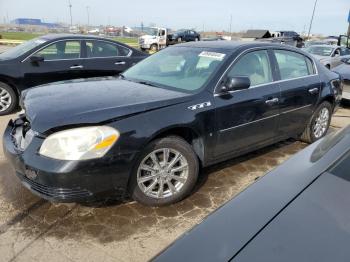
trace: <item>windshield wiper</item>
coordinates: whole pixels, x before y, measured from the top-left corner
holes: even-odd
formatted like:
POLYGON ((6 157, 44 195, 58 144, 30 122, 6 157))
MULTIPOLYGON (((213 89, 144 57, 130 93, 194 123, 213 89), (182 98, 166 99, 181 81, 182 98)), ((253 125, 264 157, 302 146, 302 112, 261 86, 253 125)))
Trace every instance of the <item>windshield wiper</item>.
POLYGON ((160 87, 150 82, 146 81, 134 81, 140 84, 142 84, 154 87, 160 87))

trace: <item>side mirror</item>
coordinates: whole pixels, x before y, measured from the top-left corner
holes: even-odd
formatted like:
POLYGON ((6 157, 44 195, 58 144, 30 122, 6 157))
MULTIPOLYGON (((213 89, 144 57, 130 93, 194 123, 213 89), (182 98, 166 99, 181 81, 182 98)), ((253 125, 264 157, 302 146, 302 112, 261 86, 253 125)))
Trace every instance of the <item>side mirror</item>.
POLYGON ((238 76, 236 77, 228 77, 225 82, 221 89, 222 92, 227 92, 231 91, 248 89, 250 87, 251 83, 249 77, 238 76))
POLYGON ((34 55, 30 57, 30 59, 32 63, 36 63, 43 62, 44 61, 44 57, 42 56, 38 56, 34 55))

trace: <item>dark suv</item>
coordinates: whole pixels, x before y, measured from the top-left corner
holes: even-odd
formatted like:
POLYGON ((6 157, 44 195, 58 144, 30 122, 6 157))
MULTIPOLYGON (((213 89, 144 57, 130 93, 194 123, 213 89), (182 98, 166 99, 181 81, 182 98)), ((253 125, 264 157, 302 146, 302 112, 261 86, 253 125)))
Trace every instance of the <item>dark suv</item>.
POLYGON ((200 34, 193 30, 179 30, 173 34, 168 36, 168 39, 170 43, 177 43, 195 41, 200 41, 200 34))
POLYGON ((280 45, 252 42, 210 41, 182 44, 167 48, 147 58, 129 69, 118 79, 74 81, 38 87, 24 92, 21 105, 25 112, 9 124, 4 135, 4 151, 25 186, 44 198, 68 202, 94 199, 99 194, 110 192, 128 192, 133 199, 148 205, 164 205, 176 202, 190 194, 196 183, 200 168, 246 153, 291 137, 297 137, 307 142, 313 142, 323 137, 327 132, 333 112, 341 99, 341 89, 339 75, 328 70, 308 54, 296 48, 280 45))

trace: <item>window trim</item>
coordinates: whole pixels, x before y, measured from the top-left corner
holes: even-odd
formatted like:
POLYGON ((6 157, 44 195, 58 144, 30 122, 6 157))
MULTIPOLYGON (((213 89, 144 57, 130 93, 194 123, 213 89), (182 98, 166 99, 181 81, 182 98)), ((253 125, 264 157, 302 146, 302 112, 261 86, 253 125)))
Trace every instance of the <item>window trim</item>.
MULTIPOLYGON (((219 85, 222 81, 225 76, 227 76, 228 73, 233 66, 245 55, 252 52, 259 51, 266 51, 268 56, 269 63, 271 68, 272 80, 271 82, 266 83, 253 86, 250 86, 248 89, 254 88, 267 85, 271 85, 271 84, 275 83, 275 77, 273 71, 273 64, 270 57, 269 50, 272 48, 268 46, 263 46, 265 47, 259 47, 249 48, 243 51, 235 57, 235 58, 231 63, 226 69, 215 86, 214 91, 214 96, 221 96, 222 94, 223 93, 218 90, 217 90, 219 85)), ((232 91, 227 92, 232 93, 244 91, 245 90, 236 90, 232 91)))
MULTIPOLYGON (((262 87, 268 85, 290 81, 317 76, 319 75, 318 68, 316 63, 314 59, 309 56, 295 50, 293 50, 285 48, 280 48, 273 46, 266 46, 262 47, 257 47, 249 48, 243 51, 237 55, 226 69, 217 82, 214 88, 214 92, 213 93, 214 97, 218 97, 223 95, 223 93, 217 90, 224 77, 228 74, 227 73, 233 65, 237 62, 239 58, 248 53, 254 51, 265 50, 269 52, 269 54, 273 55, 275 61, 271 61, 270 55, 269 57, 271 65, 272 67, 273 65, 272 71, 277 69, 279 74, 279 70, 278 65, 276 59, 274 55, 274 50, 281 50, 293 52, 304 56, 310 59, 313 65, 315 74, 295 78, 283 80, 280 79, 276 80, 273 72, 273 82, 265 83, 266 84, 257 85, 253 87, 249 87, 249 88, 253 88, 262 87)), ((233 90, 235 91, 230 91, 226 93, 232 94, 237 92, 241 92, 246 90, 233 90)))
POLYGON ((132 50, 126 47, 110 41, 100 40, 101 39, 95 40, 87 39, 89 40, 84 40, 85 48, 86 50, 87 44, 86 46, 87 42, 92 41, 104 42, 109 44, 118 46, 129 50, 129 53, 125 56, 115 56, 99 57, 87 57, 87 55, 86 53, 86 58, 82 58, 85 59, 93 59, 97 58, 95 59, 108 58, 113 58, 130 57, 132 53, 132 50))
MULTIPOLYGON (((46 62, 59 61, 68 61, 75 60, 94 59, 109 58, 113 58, 130 57, 131 56, 133 52, 130 48, 120 45, 117 43, 110 41, 102 39, 98 39, 96 40, 107 42, 109 43, 118 45, 126 48, 129 49, 129 54, 126 56, 103 57, 90 58, 86 57, 82 57, 83 46, 82 45, 84 41, 92 41, 96 39, 86 38, 68 38, 66 39, 61 39, 50 42, 36 50, 30 54, 25 57, 21 62, 22 63, 28 60, 29 58, 42 50, 47 47, 58 42, 67 41, 79 41, 80 43, 80 56, 79 58, 71 59, 60 59, 50 60, 46 60, 46 62)), ((86 47, 85 45, 84 48, 86 47)))
MULTIPOLYGON (((308 56, 305 55, 299 52, 293 50, 289 50, 281 48, 274 48, 270 51, 272 51, 272 55, 274 56, 276 65, 276 70, 278 71, 279 79, 275 82, 279 82, 290 81, 292 80, 305 78, 318 75, 318 69, 314 60, 308 56), (279 67, 275 53, 275 51, 279 51, 277 50, 283 51, 295 53, 300 55, 304 57, 304 59, 305 61, 305 58, 311 60, 311 62, 313 65, 314 72, 313 74, 309 74, 305 76, 296 77, 287 79, 282 79, 281 76, 279 67)), ((305 62, 306 64, 306 61, 305 62)))

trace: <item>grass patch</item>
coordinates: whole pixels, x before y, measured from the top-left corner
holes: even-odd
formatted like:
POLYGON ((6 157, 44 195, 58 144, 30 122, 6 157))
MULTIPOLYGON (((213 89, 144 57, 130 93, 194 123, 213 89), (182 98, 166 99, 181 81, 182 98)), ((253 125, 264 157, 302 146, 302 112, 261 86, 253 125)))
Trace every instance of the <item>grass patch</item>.
POLYGON ((19 32, 0 32, 0 36, 1 35, 3 39, 16 40, 29 40, 37 37, 42 35, 44 34, 37 33, 19 32))
POLYGON ((129 37, 131 38, 125 37, 116 37, 111 39, 114 39, 112 40, 118 41, 122 43, 126 43, 137 44, 138 42, 138 38, 136 38, 132 37, 134 38, 129 37))

